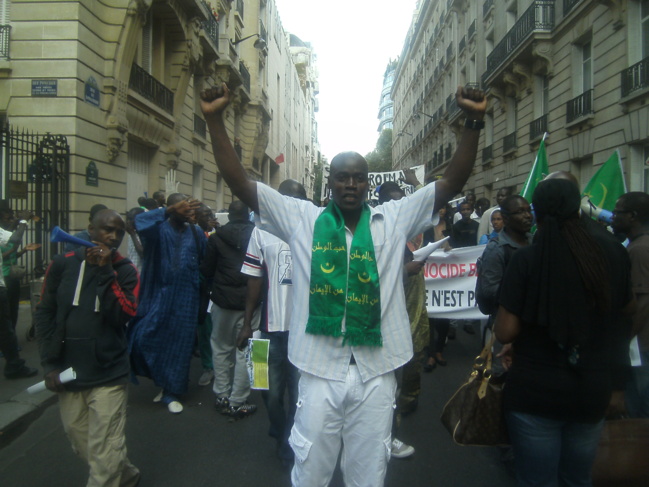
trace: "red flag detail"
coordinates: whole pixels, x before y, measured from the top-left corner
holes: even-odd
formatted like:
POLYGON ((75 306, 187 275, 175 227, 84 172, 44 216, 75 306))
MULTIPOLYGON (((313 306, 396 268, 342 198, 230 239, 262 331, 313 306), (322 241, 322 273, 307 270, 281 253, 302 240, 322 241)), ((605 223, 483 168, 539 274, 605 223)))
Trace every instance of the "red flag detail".
POLYGON ((275 162, 278 164, 283 163, 285 159, 283 153, 281 153, 275 158, 275 162))

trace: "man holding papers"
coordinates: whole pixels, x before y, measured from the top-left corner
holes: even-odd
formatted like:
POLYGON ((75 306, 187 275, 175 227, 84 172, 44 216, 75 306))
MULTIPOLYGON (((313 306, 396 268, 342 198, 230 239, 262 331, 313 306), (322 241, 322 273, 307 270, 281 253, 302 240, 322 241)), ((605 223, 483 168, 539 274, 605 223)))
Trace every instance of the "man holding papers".
POLYGON ((97 245, 90 248, 83 247, 63 255, 55 256, 47 271, 41 299, 34 317, 46 387, 58 393, 62 422, 73 449, 89 466, 89 485, 130 487, 137 485, 141 473, 128 461, 124 435, 127 399, 127 381, 129 373, 129 361, 127 351, 126 324, 136 313, 139 284, 137 271, 131 262, 116 251, 125 235, 125 224, 119 214, 112 210, 104 209, 95 214, 88 228, 91 241, 97 245), (76 379, 63 385, 59 374, 71 366, 76 373, 76 379))

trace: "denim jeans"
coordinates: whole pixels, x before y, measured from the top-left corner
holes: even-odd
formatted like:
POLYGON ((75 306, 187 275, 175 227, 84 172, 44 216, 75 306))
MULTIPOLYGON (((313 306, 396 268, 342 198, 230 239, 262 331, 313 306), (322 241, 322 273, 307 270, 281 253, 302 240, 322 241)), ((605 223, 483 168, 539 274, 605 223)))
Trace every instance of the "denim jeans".
POLYGON ((642 366, 632 367, 632 375, 629 383, 627 386, 625 397, 627 409, 630 416, 634 418, 649 418, 649 352, 645 351, 640 353, 642 362, 642 366))
POLYGON ((581 423, 548 419, 540 416, 512 411, 506 411, 506 418, 514 454, 514 465, 518 487, 588 487, 592 485, 591 472, 604 422, 592 423, 581 423))
POLYGON ((269 435, 277 440, 279 448, 279 453, 282 458, 292 459, 292 453, 288 441, 295 414, 298 394, 299 371, 288 359, 288 331, 284 332, 261 332, 261 338, 270 340, 269 355, 269 390, 261 393, 266 406, 270 422, 269 435), (286 391, 288 394, 288 404, 285 408, 284 401, 286 391))

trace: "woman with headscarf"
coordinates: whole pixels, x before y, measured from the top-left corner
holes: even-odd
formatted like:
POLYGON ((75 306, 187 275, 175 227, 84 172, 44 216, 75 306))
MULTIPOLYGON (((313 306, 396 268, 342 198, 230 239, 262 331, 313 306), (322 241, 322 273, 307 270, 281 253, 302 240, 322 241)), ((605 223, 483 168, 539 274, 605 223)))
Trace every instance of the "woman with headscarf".
POLYGON ((537 218, 538 230, 533 244, 514 253, 503 279, 495 328, 497 339, 511 345, 504 354, 509 370, 504 390, 504 407, 515 459, 515 470, 518 486, 591 486, 591 471, 604 419, 616 381, 616 366, 621 360, 615 347, 624 331, 620 317, 626 307, 631 308, 633 301, 630 289, 630 263, 623 247, 595 232, 590 232, 579 215, 580 195, 576 184, 566 180, 553 179, 540 183, 533 195, 533 207, 537 218))

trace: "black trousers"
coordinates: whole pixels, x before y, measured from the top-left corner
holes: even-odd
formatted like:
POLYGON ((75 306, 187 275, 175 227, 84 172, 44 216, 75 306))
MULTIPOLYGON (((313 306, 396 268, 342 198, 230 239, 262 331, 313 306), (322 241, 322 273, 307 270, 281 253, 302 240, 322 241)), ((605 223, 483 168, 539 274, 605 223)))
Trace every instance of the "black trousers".
POLYGON ((20 359, 18 351, 17 339, 10 315, 10 306, 6 287, 2 286, 0 288, 0 350, 3 354, 6 361, 5 373, 10 373, 18 370, 23 366, 24 361, 20 359))

